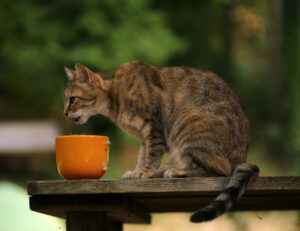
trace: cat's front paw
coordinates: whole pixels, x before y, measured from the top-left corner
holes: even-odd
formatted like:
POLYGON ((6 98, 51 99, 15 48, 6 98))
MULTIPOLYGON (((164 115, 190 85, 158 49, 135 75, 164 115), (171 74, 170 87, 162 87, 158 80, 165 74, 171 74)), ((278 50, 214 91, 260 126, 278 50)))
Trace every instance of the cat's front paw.
POLYGON ((123 175, 123 179, 135 179, 148 178, 152 178, 154 175, 155 171, 150 169, 137 169, 133 171, 128 171, 123 175))
POLYGON ((131 171, 127 171, 127 173, 126 171, 122 178, 125 179, 132 179, 133 177, 133 173, 135 172, 131 171))
POLYGON ((133 178, 137 179, 144 178, 152 178, 155 172, 154 170, 148 169, 138 169, 134 171, 133 174, 133 178))

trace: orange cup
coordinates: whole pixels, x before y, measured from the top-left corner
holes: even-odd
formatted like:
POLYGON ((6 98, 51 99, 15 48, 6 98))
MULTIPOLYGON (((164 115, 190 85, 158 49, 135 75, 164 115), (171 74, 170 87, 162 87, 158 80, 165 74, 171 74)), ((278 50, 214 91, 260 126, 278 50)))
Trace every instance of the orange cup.
POLYGON ((70 135, 66 136, 60 136, 56 138, 56 162, 58 171, 61 176, 69 180, 78 179, 98 179, 102 177, 105 173, 107 171, 109 159, 109 138, 105 136, 89 135, 70 135))

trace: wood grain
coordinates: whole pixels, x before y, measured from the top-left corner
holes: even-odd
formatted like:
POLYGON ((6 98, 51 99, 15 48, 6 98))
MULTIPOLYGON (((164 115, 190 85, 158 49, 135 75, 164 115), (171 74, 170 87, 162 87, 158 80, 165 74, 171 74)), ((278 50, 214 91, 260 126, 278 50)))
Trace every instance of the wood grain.
POLYGON ((107 218, 107 214, 103 212, 68 212, 66 216, 66 230, 69 231, 100 231, 98 230, 105 231, 122 231, 123 229, 122 223, 118 222, 110 222, 107 218))
MULTIPOLYGON (((28 195, 47 195, 94 194, 102 194, 106 193, 115 194, 149 193, 176 194, 197 193, 198 195, 210 193, 220 192, 229 181, 230 178, 226 177, 204 177, 200 178, 189 178, 159 179, 148 179, 126 180, 81 180, 67 181, 63 180, 59 181, 33 181, 28 183, 28 195)), ((246 194, 262 194, 269 193, 274 194, 279 193, 283 193, 287 194, 292 193, 300 193, 300 176, 283 176, 281 177, 260 177, 254 182, 249 185, 246 194)))
POLYGON ((58 195, 53 196, 45 195, 40 196, 34 196, 30 197, 30 208, 31 210, 62 218, 66 218, 66 214, 69 212, 105 212, 109 221, 121 222, 134 223, 139 223, 148 224, 151 222, 151 218, 147 210, 146 210, 141 206, 130 198, 126 196, 122 195, 70 195, 72 196, 58 195))
MULTIPOLYGON (((162 212, 191 212, 199 209, 208 204, 223 190, 229 179, 225 177, 211 177, 207 178, 156 179, 130 180, 93 180, 71 181, 37 181, 28 183, 28 192, 30 196, 30 205, 32 210, 43 213, 59 217, 65 218, 67 212, 106 212, 108 221, 131 223, 150 223, 151 218, 149 213, 162 212)), ((300 177, 294 176, 288 177, 260 177, 254 182, 250 184, 247 190, 240 200, 231 208, 231 211, 285 210, 300 210, 300 177)))
POLYGON ((69 212, 68 214, 67 212, 66 225, 66 230, 69 231, 87 231, 85 230, 93 231, 97 231, 101 230, 106 231, 107 225, 107 220, 106 213, 86 212, 69 212))

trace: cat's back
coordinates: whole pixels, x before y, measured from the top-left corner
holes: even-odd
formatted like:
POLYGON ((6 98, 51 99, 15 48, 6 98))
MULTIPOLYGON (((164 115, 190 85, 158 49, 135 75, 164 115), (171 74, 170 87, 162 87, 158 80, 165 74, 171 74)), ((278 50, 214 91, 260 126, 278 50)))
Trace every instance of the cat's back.
POLYGON ((173 96, 180 105, 181 100, 191 106, 201 106, 213 104, 220 103, 224 105, 241 105, 239 98, 235 93, 223 79, 219 76, 212 72, 191 67, 180 66, 174 67, 168 67, 158 68, 157 72, 160 78, 161 83, 168 95, 173 96))
POLYGON ((211 72, 191 67, 181 66, 174 66, 172 67, 166 67, 158 68, 157 71, 164 85, 173 91, 174 90, 179 88, 181 89, 186 88, 190 90, 198 89, 198 91, 205 88, 209 87, 213 87, 217 85, 221 86, 224 82, 222 78, 211 72))
POLYGON ((116 68, 114 76, 115 81, 119 82, 123 82, 128 85, 142 81, 147 81, 150 87, 153 86, 159 87, 167 91, 173 91, 180 88, 181 89, 186 88, 190 90, 196 89, 200 90, 208 87, 216 90, 220 90, 220 88, 228 88, 228 87, 222 78, 212 72, 191 67, 181 66, 157 67, 141 61, 134 60, 130 62, 125 63, 116 68))
POLYGON ((166 67, 156 67, 142 61, 132 61, 120 65, 115 71, 114 77, 115 87, 122 91, 123 95, 141 94, 142 92, 147 97, 155 92, 166 98, 175 100, 174 103, 179 104, 184 103, 191 106, 200 106, 218 103, 222 103, 224 105, 240 105, 240 101, 238 96, 234 92, 226 83, 222 78, 212 72, 191 67, 180 66, 166 67))

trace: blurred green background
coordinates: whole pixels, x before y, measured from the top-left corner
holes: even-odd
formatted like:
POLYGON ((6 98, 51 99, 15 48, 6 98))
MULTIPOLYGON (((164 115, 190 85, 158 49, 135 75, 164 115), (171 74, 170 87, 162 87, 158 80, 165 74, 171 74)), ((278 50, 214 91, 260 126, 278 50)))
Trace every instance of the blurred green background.
MULTIPOLYGON (((18 200, 16 191, 21 199, 26 197, 24 191, 27 180, 61 179, 56 170, 54 147, 44 150, 35 149, 31 152, 16 151, 17 141, 4 139, 7 129, 14 125, 16 135, 22 133, 18 131, 18 124, 37 125, 47 123, 62 134, 77 133, 108 135, 111 141, 110 166, 105 178, 119 178, 127 170, 135 167, 139 142, 123 132, 108 119, 100 115, 90 119, 86 125, 76 125, 64 119, 62 93, 67 80, 62 67, 67 66, 73 68, 77 61, 96 71, 107 71, 112 70, 122 63, 133 60, 143 60, 157 66, 186 65, 209 70, 221 75, 241 97, 251 124, 251 143, 248 156, 249 162, 256 163, 261 169, 261 175, 300 175, 300 12, 300 0, 211 0, 205 1, 159 0, 94 0, 78 1, 0 0, 0 140, 0 191, 0 195, 4 195, 0 200, 0 231, 14 231, 20 229, 11 225, 3 202, 18 200), (10 141, 12 148, 1 149, 1 145, 7 147, 10 141)), ((294 230, 298 230, 300 221, 296 214, 294 230)), ((145 230, 141 227, 127 226, 126 230, 145 230)), ((238 230, 252 230, 250 225, 240 226, 238 230)), ((61 230, 63 225, 59 223, 52 230, 61 230)), ((41 230, 40 223, 33 228, 27 230, 41 230)), ((228 216, 229 222, 235 222, 234 216, 228 216)), ((16 203, 10 208, 19 210, 16 203)), ((168 230, 164 225, 159 230, 168 230)))

